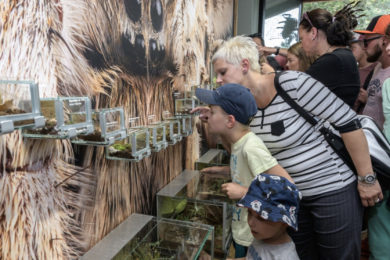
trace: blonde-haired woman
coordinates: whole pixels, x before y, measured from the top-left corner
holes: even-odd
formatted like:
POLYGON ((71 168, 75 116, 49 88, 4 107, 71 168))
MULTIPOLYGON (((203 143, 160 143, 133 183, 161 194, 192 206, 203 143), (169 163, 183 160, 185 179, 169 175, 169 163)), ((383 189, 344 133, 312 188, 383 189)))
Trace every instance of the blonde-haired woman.
MULTIPOLYGON (((286 169, 303 195, 298 215, 298 232, 291 232, 300 259, 360 259, 360 238, 363 206, 373 206, 383 198, 382 192, 378 182, 368 184, 358 181, 354 173, 332 149, 325 140, 322 134, 295 111, 277 92, 275 86, 275 73, 261 74, 257 68, 258 62, 257 55, 252 54, 258 49, 251 38, 238 36, 229 40, 218 49, 212 60, 218 84, 234 83, 243 85, 252 91, 258 107, 258 111, 250 126, 252 131, 261 138, 271 153, 278 161, 281 166, 286 169)), ((324 85, 305 73, 290 70, 281 73, 278 80, 280 87, 284 89, 299 106, 319 119, 319 125, 330 123, 338 130, 353 160, 359 176, 364 176, 373 173, 366 139, 360 126, 356 124, 357 120, 355 112, 324 85)), ((209 112, 206 107, 195 109, 201 112, 201 119, 206 120, 209 112)))
POLYGON ((302 47, 301 43, 294 43, 287 51, 287 64, 286 64, 289 70, 293 70, 305 72, 311 65, 315 60, 315 56, 310 55, 306 55, 306 54, 302 47))

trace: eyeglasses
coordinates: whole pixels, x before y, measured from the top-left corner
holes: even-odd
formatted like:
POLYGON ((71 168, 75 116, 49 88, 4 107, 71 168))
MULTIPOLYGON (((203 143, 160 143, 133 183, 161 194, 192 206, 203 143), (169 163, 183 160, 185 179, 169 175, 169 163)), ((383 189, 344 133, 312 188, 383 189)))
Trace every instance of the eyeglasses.
POLYGON ((378 39, 384 36, 381 36, 383 35, 379 36, 378 36, 366 39, 363 39, 363 44, 365 48, 367 48, 370 41, 378 39))
POLYGON ((311 27, 315 27, 311 21, 306 11, 303 15, 302 20, 301 21, 305 20, 309 23, 311 27))

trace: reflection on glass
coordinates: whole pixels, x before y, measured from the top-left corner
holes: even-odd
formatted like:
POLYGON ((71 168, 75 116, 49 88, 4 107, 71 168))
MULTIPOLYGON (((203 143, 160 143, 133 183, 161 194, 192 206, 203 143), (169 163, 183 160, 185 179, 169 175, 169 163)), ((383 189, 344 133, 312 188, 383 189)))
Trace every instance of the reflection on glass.
POLYGON ((219 257, 223 257, 226 253, 230 243, 231 235, 231 230, 230 226, 232 219, 232 211, 234 202, 229 199, 221 189, 223 183, 231 182, 230 175, 210 174, 202 174, 197 171, 184 171, 170 183, 164 187, 161 191, 157 193, 157 216, 161 217, 206 224, 214 226, 215 234, 214 241, 214 254, 219 257))
POLYGON ((212 241, 213 231, 211 226, 202 225, 194 223, 163 219, 158 220, 155 218, 148 220, 147 216, 136 214, 144 221, 138 221, 133 224, 135 229, 142 228, 132 237, 128 238, 129 242, 113 257, 114 260, 131 259, 137 259, 142 260, 146 259, 151 260, 156 259, 198 259, 201 252, 207 241, 212 241))
POLYGON ((264 31, 264 35, 265 45, 270 47, 279 46, 285 48, 289 47, 294 43, 299 41, 298 32, 298 27, 300 16, 300 7, 301 3, 297 0, 285 0, 280 2, 272 1, 266 1, 265 10, 264 12, 265 16, 264 31))

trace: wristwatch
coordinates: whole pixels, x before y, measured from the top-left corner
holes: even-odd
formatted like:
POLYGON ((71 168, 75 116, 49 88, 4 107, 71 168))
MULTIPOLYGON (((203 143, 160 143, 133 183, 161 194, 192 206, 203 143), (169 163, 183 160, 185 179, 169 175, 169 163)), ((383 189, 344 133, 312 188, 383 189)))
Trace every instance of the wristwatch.
POLYGON ((366 184, 374 184, 377 179, 376 174, 374 173, 372 174, 368 174, 364 176, 358 176, 358 181, 366 184))
POLYGON ((278 55, 280 51, 280 47, 275 47, 276 50, 274 54, 277 55, 278 55))

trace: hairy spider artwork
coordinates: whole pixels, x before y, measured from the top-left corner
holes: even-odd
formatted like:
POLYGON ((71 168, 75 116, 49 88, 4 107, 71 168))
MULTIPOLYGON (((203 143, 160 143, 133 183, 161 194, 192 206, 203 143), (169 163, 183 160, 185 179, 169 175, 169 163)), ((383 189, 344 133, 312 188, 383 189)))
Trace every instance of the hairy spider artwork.
MULTIPOLYGON (((163 111, 174 112, 173 91, 183 91, 192 85, 206 84, 209 80, 209 62, 211 55, 211 47, 217 39, 231 36, 234 0, 120 0, 116 1, 58 0, 49 1, 39 0, 5 0, 0 2, 0 77, 4 78, 33 80, 39 84, 40 97, 73 96, 87 96, 91 99, 93 108, 124 107, 125 118, 140 117, 141 123, 146 124, 148 115, 154 114, 159 121, 163 111)), ((22 136, 21 130, 0 136, 0 259, 74 259, 80 256, 132 213, 153 213, 155 209, 155 193, 185 168, 192 168, 197 157, 199 137, 196 133, 171 146, 138 162, 114 161, 105 158, 104 148, 100 147, 74 145, 67 139, 29 139, 22 136)), ((6 94, 15 100, 19 97, 10 87, 6 94)))

